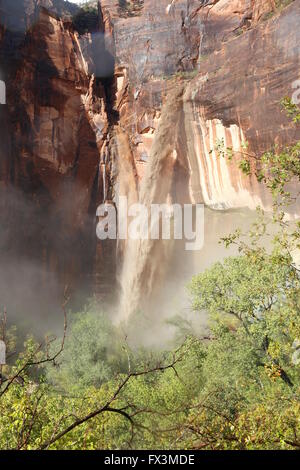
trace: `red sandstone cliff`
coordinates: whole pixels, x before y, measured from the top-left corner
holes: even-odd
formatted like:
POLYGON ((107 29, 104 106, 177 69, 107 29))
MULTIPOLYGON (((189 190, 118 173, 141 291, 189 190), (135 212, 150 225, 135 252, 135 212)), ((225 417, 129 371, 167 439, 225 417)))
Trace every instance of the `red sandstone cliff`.
POLYGON ((80 284, 92 272, 95 253, 94 216, 101 187, 98 183, 99 173, 99 154, 107 132, 108 123, 105 92, 103 85, 92 77, 88 69, 89 57, 83 57, 82 46, 72 24, 72 17, 76 11, 72 5, 60 0, 46 1, 25 1, 13 6, 11 2, 0 2, 2 23, 1 66, 7 86, 7 107, 2 109, 1 166, 1 198, 4 221, 8 233, 7 248, 42 262, 45 268, 57 273, 62 284, 80 284), (20 198, 24 205, 20 210, 20 198))
POLYGON ((169 91, 180 79, 186 82, 182 111, 184 116, 178 152, 185 153, 192 176, 192 183, 195 201, 202 198, 208 203, 227 206, 247 205, 247 197, 252 208, 263 195, 253 181, 247 181, 232 168, 220 167, 220 162, 215 162, 209 175, 208 168, 211 164, 208 153, 212 146, 210 141, 223 137, 238 150, 242 140, 248 140, 253 151, 262 151, 270 147, 274 142, 283 143, 295 137, 287 119, 280 111, 279 99, 292 92, 292 83, 299 78, 299 37, 297 26, 299 19, 299 2, 295 1, 285 9, 273 10, 273 2, 236 0, 230 2, 222 0, 212 2, 198 1, 153 1, 145 2, 141 15, 121 20, 117 15, 114 1, 104 0, 102 6, 109 29, 114 35, 117 65, 118 91, 116 106, 120 114, 120 122, 130 139, 138 173, 142 175, 145 162, 149 156, 154 134, 158 127, 162 103, 167 101, 169 91), (249 199, 254 196, 253 205, 249 199), (239 194, 239 185, 243 193, 239 194), (217 180, 214 188, 213 179, 217 180), (217 188, 217 194, 212 194, 217 188))
MULTIPOLYGON (((105 292, 115 279, 115 243, 97 243, 95 237, 95 212, 97 204, 105 200, 114 200, 120 193, 136 200, 147 166, 153 157, 153 144, 157 134, 164 143, 160 130, 162 107, 167 106, 171 91, 179 85, 183 90, 170 121, 176 127, 172 157, 177 156, 169 192, 172 200, 200 202, 219 208, 246 206, 253 207, 261 201, 267 203, 264 190, 253 181, 241 175, 234 165, 230 166, 209 153, 216 138, 223 138, 238 151, 243 140, 248 140, 253 151, 263 151, 275 142, 286 144, 297 136, 279 107, 280 98, 292 92, 292 81, 299 79, 300 41, 299 31, 300 1, 295 0, 284 9, 274 7, 274 2, 262 0, 144 0, 136 10, 121 11, 117 0, 99 0, 99 26, 88 35, 80 37, 71 21, 78 9, 62 0, 25 0, 14 3, 0 0, 0 45, 1 73, 7 84, 7 106, 1 109, 0 175, 1 179, 1 213, 6 231, 2 237, 5 249, 38 259, 49 269, 58 273, 62 283, 80 284, 93 277, 99 292, 105 292), (19 210, 19 199, 26 201, 26 210, 19 210)), ((123 255, 125 247, 120 244, 118 253, 123 255)))

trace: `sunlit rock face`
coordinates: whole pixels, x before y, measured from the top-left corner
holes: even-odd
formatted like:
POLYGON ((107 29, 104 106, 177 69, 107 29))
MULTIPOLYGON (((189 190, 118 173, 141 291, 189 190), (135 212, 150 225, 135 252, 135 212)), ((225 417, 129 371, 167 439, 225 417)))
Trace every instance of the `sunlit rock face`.
MULTIPOLYGON (((203 202, 211 208, 220 210, 243 207, 254 209, 259 205, 269 210, 271 202, 265 188, 257 183, 255 177, 247 177, 239 170, 238 165, 244 143, 249 142, 248 151, 259 155, 275 143, 284 144, 296 138, 295 131, 281 109, 279 104, 282 97, 292 92, 292 82, 298 78, 299 68, 299 56, 297 23, 299 19, 299 2, 295 2, 280 14, 273 13, 273 3, 257 1, 173 2, 147 1, 139 17, 119 20, 113 3, 106 0, 102 4, 115 41, 116 62, 124 74, 120 82, 118 105, 121 125, 129 137, 138 177, 138 191, 142 197, 143 189, 155 175, 149 175, 147 169, 158 156, 153 150, 153 145, 161 134, 161 108, 170 101, 171 90, 183 84, 185 90, 180 105, 176 109, 176 123, 180 123, 173 137, 173 150, 177 156, 177 161, 169 175, 164 174, 164 184, 170 189, 160 202, 203 202), (233 148, 234 156, 231 163, 218 156, 214 149, 217 140, 222 140, 225 145, 233 148), (161 51, 168 59, 161 61, 161 51), (188 50, 188 54, 181 53, 188 50)), ((121 283, 126 294, 124 310, 126 318, 132 305, 138 305, 147 294, 147 290, 142 285, 143 273, 159 272, 159 266, 155 266, 155 256, 144 257, 145 252, 151 251, 151 243, 125 254, 125 268, 121 276, 121 283), (139 268, 140 276, 128 271, 127 266, 132 270, 132 264, 139 268)), ((162 244, 157 259, 165 259, 166 251, 162 244)), ((168 108, 169 120, 173 122, 172 109, 168 108)), ((153 284, 149 279, 150 289, 153 293, 153 284)), ((174 154, 170 152, 170 163, 174 154)))
MULTIPOLYGON (((170 159, 159 179, 165 190, 159 202, 203 202, 211 208, 220 210, 242 207, 256 208, 257 203, 269 208, 270 202, 265 189, 239 171, 238 162, 243 141, 249 142, 249 150, 259 155, 275 143, 284 144, 296 139, 297 135, 278 104, 282 97, 292 93, 292 83, 299 78, 299 38, 300 2, 296 0, 280 12, 273 11, 274 2, 265 0, 146 0, 136 14, 127 15, 116 0, 99 0, 99 25, 91 34, 78 35, 71 20, 78 11, 78 7, 62 0, 0 0, 0 76, 7 84, 7 106, 0 108, 1 140, 0 144, 1 210, 7 229, 1 240, 22 256, 36 257, 47 268, 57 273, 61 284, 82 285, 88 278, 94 290, 104 296, 118 277, 127 290, 131 291, 130 276, 125 281, 128 252, 125 242, 98 243, 95 234, 96 205, 104 201, 116 202, 119 196, 126 195, 132 203, 138 201, 156 176, 149 171, 161 160, 157 147, 166 141, 170 147, 166 159, 170 159), (217 156, 214 147, 216 139, 223 139, 225 144, 233 147, 235 154, 231 163, 217 156), (182 90, 176 107, 171 105, 178 89, 182 90), (17 206, 21 198, 30 211, 17 206)), ((151 279, 161 272, 158 261, 167 258, 155 247, 157 264, 151 267, 151 279)), ((141 257, 135 251, 134 258, 143 260, 141 279, 145 279, 152 257, 141 257)), ((135 291, 140 291, 141 281, 132 276, 135 291)), ((138 305, 139 293, 134 300, 138 305)), ((159 187, 157 179, 153 187, 159 187)))
POLYGON ((271 199, 254 178, 245 177, 237 167, 243 144, 249 142, 249 151, 259 155, 275 143, 282 144, 295 139, 294 131, 288 120, 281 111, 279 102, 284 95, 292 93, 292 84, 299 76, 299 34, 296 26, 299 19, 299 2, 294 2, 278 15, 274 10, 274 1, 222 0, 211 2, 201 1, 147 1, 138 16, 120 20, 115 1, 105 0, 101 3, 108 30, 114 38, 116 61, 118 65, 118 95, 117 106, 121 124, 129 136, 138 176, 142 179, 150 155, 154 137, 159 128, 162 103, 167 102, 171 90, 182 80, 186 85, 182 109, 182 132, 179 153, 184 154, 190 171, 190 196, 193 201, 201 201, 214 208, 248 207, 252 209, 261 204, 268 209, 271 199), (214 150, 216 141, 221 139, 236 152, 230 164, 217 156, 214 150))
POLYGON ((188 114, 190 121, 188 124, 188 130, 190 138, 188 147, 189 149, 189 158, 191 177, 191 199, 194 203, 202 201, 208 206, 218 210, 242 207, 248 207, 254 210, 258 205, 262 205, 261 193, 261 189, 254 178, 250 178, 244 175, 238 168, 238 160, 237 155, 242 151, 245 140, 242 129, 235 124, 225 127, 221 121, 217 119, 209 120, 204 120, 200 114, 195 113, 192 116, 188 114), (225 148, 232 148, 235 153, 235 157, 230 162, 225 156, 221 156, 217 153, 215 142, 223 142, 225 148))
POLYGON ((222 204, 219 196, 224 186, 224 205, 236 207, 236 203, 251 207, 258 201, 268 205, 268 197, 263 188, 259 187, 255 181, 242 177, 236 169, 236 165, 227 165, 221 160, 216 164, 214 151, 211 160, 207 163, 207 150, 212 150, 212 144, 216 137, 224 138, 225 142, 239 150, 239 143, 243 140, 249 142, 249 150, 259 155, 276 144, 281 145, 294 141, 299 135, 281 110, 280 101, 284 96, 293 94, 292 85, 299 75, 300 50, 298 46, 300 38, 296 23, 299 19, 300 11, 300 2, 294 2, 291 6, 269 21, 260 22, 254 29, 247 29, 235 39, 223 44, 222 47, 203 61, 199 74, 188 86, 186 96, 194 134, 199 137, 191 140, 196 144, 195 154, 202 155, 202 167, 206 166, 204 173, 208 182, 199 185, 203 190, 204 200, 217 200, 222 204), (247 201, 246 191, 250 195, 247 201), (210 195, 215 192, 215 198, 210 195), (214 171, 210 170, 214 164, 214 171))

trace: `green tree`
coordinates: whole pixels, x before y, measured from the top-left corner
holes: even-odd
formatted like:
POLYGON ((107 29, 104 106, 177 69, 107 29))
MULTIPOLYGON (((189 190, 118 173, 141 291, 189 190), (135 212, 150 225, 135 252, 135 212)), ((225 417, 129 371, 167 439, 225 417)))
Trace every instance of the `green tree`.
POLYGON ((103 383, 107 381, 117 373, 126 372, 128 369, 126 350, 126 345, 120 333, 117 328, 113 326, 107 315, 100 311, 96 302, 92 302, 81 312, 70 315, 70 323, 63 350, 59 359, 59 363, 49 367, 48 372, 48 378, 54 383, 67 390, 72 386, 76 386, 80 389, 91 386, 99 387, 103 383))
MULTIPOLYGON (((271 191, 274 199, 274 212, 271 220, 258 210, 259 218, 250 232, 250 242, 244 236, 239 230, 223 239, 227 247, 234 243, 238 248, 241 256, 226 259, 223 263, 217 263, 204 273, 194 277, 189 287, 192 296, 194 309, 208 312, 214 338, 207 346, 206 356, 203 366, 203 387, 195 402, 195 407, 184 426, 187 431, 185 443, 189 446, 201 448, 248 449, 300 449, 300 366, 293 353, 294 345, 300 334, 300 309, 299 270, 293 256, 300 245, 299 223, 286 219, 285 210, 294 199, 293 194, 288 187, 292 180, 300 180, 299 160, 300 146, 298 141, 290 147, 281 149, 277 147, 259 157, 250 153, 245 143, 240 167, 248 174, 253 169, 253 160, 259 163, 258 179, 264 182, 271 191)), ((299 121, 300 113, 298 108, 285 98, 283 105, 296 125, 299 121)), ((225 149, 220 141, 217 146, 221 158, 233 158, 233 148, 225 149)))

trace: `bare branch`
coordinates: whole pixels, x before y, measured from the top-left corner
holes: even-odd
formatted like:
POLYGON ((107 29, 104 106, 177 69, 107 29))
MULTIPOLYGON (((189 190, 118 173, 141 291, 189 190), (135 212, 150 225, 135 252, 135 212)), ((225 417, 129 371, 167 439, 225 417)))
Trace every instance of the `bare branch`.
POLYGON ((119 414, 128 420, 133 425, 133 418, 126 412, 124 408, 115 408, 111 406, 114 401, 118 398, 121 392, 127 384, 131 379, 147 375, 151 373, 158 372, 163 372, 169 369, 174 370, 175 365, 182 360, 182 355, 176 358, 174 353, 173 363, 164 366, 160 366, 150 369, 138 372, 133 372, 128 374, 123 380, 118 387, 112 396, 106 403, 105 405, 93 411, 82 418, 76 420, 69 426, 65 429, 58 433, 48 441, 40 446, 40 450, 48 449, 51 445, 76 428, 96 417, 106 412, 115 413, 119 414))

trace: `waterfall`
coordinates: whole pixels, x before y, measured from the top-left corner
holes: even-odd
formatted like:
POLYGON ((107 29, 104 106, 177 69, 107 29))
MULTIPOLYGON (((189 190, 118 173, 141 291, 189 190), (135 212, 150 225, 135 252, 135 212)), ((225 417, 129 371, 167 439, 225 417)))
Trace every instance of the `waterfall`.
MULTIPOLYGON (((230 163, 223 157, 218 156, 214 148, 217 140, 223 139, 225 146, 231 146, 235 152, 241 151, 244 138, 242 129, 234 123, 227 128, 219 119, 205 120, 181 83, 176 85, 169 93, 162 110, 161 118, 155 133, 144 177, 132 193, 132 183, 128 184, 128 176, 129 172, 128 161, 130 149, 123 144, 123 151, 118 150, 121 156, 118 183, 118 195, 127 197, 133 202, 139 202, 147 207, 149 215, 151 204, 198 203, 203 203, 212 209, 223 210, 234 208, 243 208, 254 209, 259 205, 263 205, 259 187, 238 169, 237 160, 230 163), (174 185, 178 189, 174 192, 174 185)), ((167 273, 170 265, 177 256, 185 266, 184 270, 188 273, 187 260, 202 258, 202 254, 188 254, 173 240, 153 240, 148 235, 148 239, 119 241, 123 258, 119 279, 122 290, 118 319, 125 322, 138 309, 145 311, 155 304, 157 295, 159 298, 162 282, 167 282, 167 273)), ((119 213, 119 217, 127 217, 127 214, 119 213)), ((220 219, 220 234, 222 231, 222 219, 220 219)), ((147 227, 152 227, 149 218, 147 227)), ((182 270, 178 264, 176 269, 182 270)), ((197 270, 201 270, 201 262, 197 270)))
MULTIPOLYGON (((120 277, 122 292, 119 311, 119 319, 126 321, 132 313, 145 304, 149 296, 153 294, 156 285, 159 280, 163 279, 173 247, 173 240, 152 240, 150 238, 146 240, 128 240, 125 252, 123 265, 120 277)), ((172 90, 165 105, 163 106, 160 124, 155 135, 153 145, 150 153, 148 167, 139 189, 138 200, 148 208, 153 204, 171 203, 172 199, 171 193, 174 170, 177 159, 176 140, 179 130, 179 118, 182 107, 182 99, 183 87, 179 86, 172 90)))

